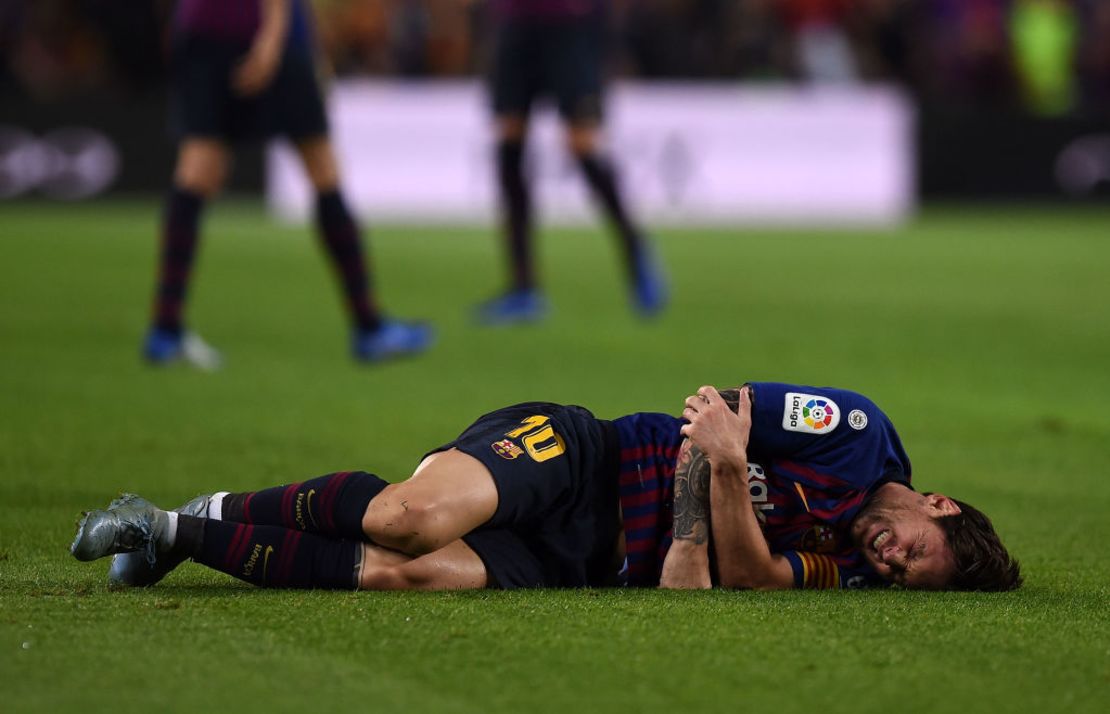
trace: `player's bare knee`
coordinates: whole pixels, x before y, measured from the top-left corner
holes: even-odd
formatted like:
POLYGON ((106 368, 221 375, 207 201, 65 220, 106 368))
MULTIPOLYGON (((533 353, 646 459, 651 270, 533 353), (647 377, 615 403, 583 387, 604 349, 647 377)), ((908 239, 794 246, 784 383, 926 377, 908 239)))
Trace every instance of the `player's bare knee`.
POLYGON ((434 551, 443 544, 435 532, 438 510, 434 504, 407 500, 403 494, 391 493, 388 487, 371 504, 363 519, 363 532, 376 544, 411 555, 418 555, 434 551))
POLYGON ((497 117, 497 136, 499 141, 510 143, 520 143, 524 141, 527 133, 527 121, 526 117, 518 115, 505 115, 497 117))
POLYGON ((212 197, 221 190, 228 171, 230 160, 227 148, 219 142, 205 139, 188 139, 180 146, 174 177, 175 186, 207 197, 212 197))
POLYGON ((195 163, 179 167, 175 174, 174 182, 177 187, 197 194, 209 199, 219 193, 223 186, 227 168, 222 164, 212 165, 195 163))
POLYGON ((594 155, 599 151, 599 137, 597 129, 592 126, 587 127, 572 127, 567 130, 566 141, 567 149, 570 153, 579 158, 594 155))
POLYGON ((439 510, 434 504, 400 501, 400 510, 396 512, 391 533, 394 545, 388 546, 405 553, 416 556, 432 552, 445 544, 444 539, 438 535, 436 526, 439 516, 439 510))
POLYGON ((338 163, 330 142, 327 137, 316 137, 302 142, 297 145, 297 149, 300 155, 307 175, 314 188, 317 192, 324 192, 336 190, 339 184, 339 174, 338 163))

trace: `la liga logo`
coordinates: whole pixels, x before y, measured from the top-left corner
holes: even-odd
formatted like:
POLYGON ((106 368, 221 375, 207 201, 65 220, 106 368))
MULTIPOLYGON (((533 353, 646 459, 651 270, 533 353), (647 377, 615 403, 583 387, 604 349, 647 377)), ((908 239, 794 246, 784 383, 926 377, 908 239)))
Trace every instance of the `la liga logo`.
POLYGON ((804 423, 815 431, 820 431, 830 427, 833 423, 836 415, 836 411, 832 404, 827 400, 821 399, 810 399, 802 408, 802 415, 804 423))
POLYGON ((788 431, 813 434, 826 434, 836 429, 840 420, 840 408, 834 401, 821 395, 789 392, 785 396, 785 406, 782 427, 788 431))

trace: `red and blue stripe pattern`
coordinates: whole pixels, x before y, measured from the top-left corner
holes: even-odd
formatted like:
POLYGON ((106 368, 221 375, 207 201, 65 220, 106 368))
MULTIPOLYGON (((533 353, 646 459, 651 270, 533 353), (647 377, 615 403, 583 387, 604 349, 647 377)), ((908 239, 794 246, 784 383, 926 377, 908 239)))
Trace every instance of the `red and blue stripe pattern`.
MULTIPOLYGON (((235 524, 235 529, 230 541, 226 546, 222 570, 234 575, 240 563, 244 560, 248 545, 253 535, 254 527, 246 524, 235 524)), ((206 546, 208 540, 215 540, 211 538, 206 540, 206 546)))
POLYGON ((671 542, 674 473, 679 449, 683 439, 680 431, 683 421, 670 415, 653 413, 639 413, 619 418, 613 422, 617 430, 620 446, 619 488, 627 555, 626 584, 630 586, 652 587, 658 584, 664 559, 671 542))
POLYGON ((793 566, 796 588, 831 588, 868 586, 880 582, 848 537, 848 530, 871 490, 859 487, 856 483, 819 470, 812 465, 786 459, 770 459, 756 455, 767 466, 763 467, 766 476, 761 487, 763 530, 772 551, 784 555, 793 566))

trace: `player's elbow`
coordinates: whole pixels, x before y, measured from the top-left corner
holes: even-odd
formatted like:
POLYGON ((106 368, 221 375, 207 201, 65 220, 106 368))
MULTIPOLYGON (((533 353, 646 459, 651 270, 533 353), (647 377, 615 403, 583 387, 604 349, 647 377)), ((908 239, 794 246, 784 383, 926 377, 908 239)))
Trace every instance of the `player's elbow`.
POLYGON ((726 575, 722 574, 720 581, 720 586, 727 589, 740 590, 747 590, 756 589, 754 581, 750 578, 743 574, 737 575, 726 575))

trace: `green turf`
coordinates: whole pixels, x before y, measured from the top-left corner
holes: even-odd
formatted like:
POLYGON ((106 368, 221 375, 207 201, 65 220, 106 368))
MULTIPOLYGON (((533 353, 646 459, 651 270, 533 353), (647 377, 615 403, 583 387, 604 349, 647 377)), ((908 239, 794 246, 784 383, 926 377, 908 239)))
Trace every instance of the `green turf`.
POLYGON ((473 329, 467 309, 500 284, 501 259, 485 230, 381 228, 372 245, 384 300, 394 314, 434 318, 441 341, 425 359, 368 369, 351 363, 334 288, 307 230, 274 226, 252 205, 223 204, 209 216, 191 318, 229 360, 219 375, 147 369, 137 359, 152 281, 157 205, 138 203, 0 205, 0 710, 13 711, 373 711, 526 712, 1101 711, 1110 699, 1110 480, 1110 309, 1110 211, 1034 207, 927 211, 909 227, 891 232, 660 231, 661 248, 673 272, 674 308, 654 325, 630 319, 612 244, 592 230, 545 233, 542 262, 556 313, 544 326, 508 331, 473 329), (190 564, 150 591, 113 593, 105 586, 106 563, 78 564, 66 553, 75 515, 127 488, 169 505, 206 490, 253 488, 345 468, 365 467, 395 480, 407 476, 417 457, 490 408, 530 398, 583 403, 603 417, 639 410, 675 410, 700 383, 734 384, 749 378, 855 387, 880 403, 898 425, 921 487, 949 491, 986 509, 1026 568, 1027 587, 1012 594, 654 592, 624 591, 431 594, 262 592, 190 564))

